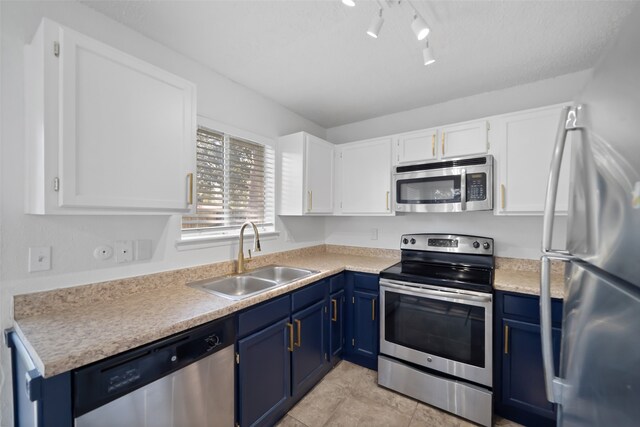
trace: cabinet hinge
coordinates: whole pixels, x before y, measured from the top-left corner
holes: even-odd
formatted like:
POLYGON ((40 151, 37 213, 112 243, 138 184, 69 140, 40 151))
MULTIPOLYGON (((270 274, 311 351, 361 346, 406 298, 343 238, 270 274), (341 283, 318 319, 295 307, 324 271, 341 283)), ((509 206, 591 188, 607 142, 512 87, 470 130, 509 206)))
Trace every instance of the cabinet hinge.
POLYGON ((240 357, 239 353, 236 352, 235 355, 236 364, 239 364, 240 362, 240 357))
POLYGON ((355 304, 355 297, 352 296, 352 304, 355 304))
POLYGON ((487 131, 490 130, 490 123, 488 120, 486 123, 486 127, 487 131))
POLYGON ((341 151, 340 156, 341 160, 343 158, 343 154, 341 151))
POLYGON ((325 353, 325 360, 328 361, 329 360, 328 355, 329 354, 325 353))
POLYGON ((54 56, 59 57, 60 53, 60 46, 59 42, 55 41, 54 40, 53 46, 53 50, 54 56))
POLYGON ((60 181, 58 177, 55 177, 53 181, 53 190, 57 192, 58 190, 59 192, 60 185, 60 181))
POLYGON ((491 142, 487 141, 487 151, 491 150, 490 149, 490 143, 491 142))
POLYGON ((326 305, 324 308, 324 312, 327 313, 328 313, 328 309, 326 305))
POLYGON ((356 339, 352 338, 352 345, 354 348, 355 344, 355 340, 356 339))

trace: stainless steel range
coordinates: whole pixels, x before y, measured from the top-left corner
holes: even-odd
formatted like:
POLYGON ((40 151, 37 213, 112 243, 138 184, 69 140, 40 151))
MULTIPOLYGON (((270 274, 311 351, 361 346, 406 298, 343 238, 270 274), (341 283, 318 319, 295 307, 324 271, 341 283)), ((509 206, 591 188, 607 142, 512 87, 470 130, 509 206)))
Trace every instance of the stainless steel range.
POLYGON ((414 234, 402 236, 401 248, 402 252, 401 262, 380 273, 381 322, 380 329, 380 355, 378 361, 378 383, 384 386, 483 425, 491 426, 492 420, 492 332, 494 259, 493 254, 493 239, 475 236, 439 234, 414 234))

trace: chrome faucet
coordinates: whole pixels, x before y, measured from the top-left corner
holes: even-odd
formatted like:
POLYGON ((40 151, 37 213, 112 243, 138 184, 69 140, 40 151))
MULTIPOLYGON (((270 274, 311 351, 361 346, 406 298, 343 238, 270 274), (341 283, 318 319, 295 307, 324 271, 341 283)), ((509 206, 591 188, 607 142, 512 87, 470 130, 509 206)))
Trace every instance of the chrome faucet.
MULTIPOLYGON (((254 233, 254 246, 253 248, 254 252, 260 252, 261 250, 258 230, 256 226, 253 222, 248 221, 243 223, 240 229, 239 242, 239 249, 238 253, 236 273, 240 274, 241 273, 245 272, 245 260, 243 250, 243 234, 246 226, 251 225, 253 229, 254 233)), ((249 250, 249 259, 251 259, 251 250, 249 250)))

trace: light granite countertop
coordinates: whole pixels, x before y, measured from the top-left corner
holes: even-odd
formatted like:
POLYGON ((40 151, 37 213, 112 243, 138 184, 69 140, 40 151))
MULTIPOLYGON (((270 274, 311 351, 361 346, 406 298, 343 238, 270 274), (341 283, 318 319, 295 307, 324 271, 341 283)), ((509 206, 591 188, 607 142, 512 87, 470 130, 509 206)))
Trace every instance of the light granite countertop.
MULTIPOLYGON (((239 301, 233 301, 187 286, 188 282, 232 274, 234 262, 224 262, 203 266, 51 291, 14 296, 15 329, 33 358, 37 368, 44 377, 50 377, 123 352, 230 314, 346 270, 376 274, 399 261, 400 251, 323 245, 256 257, 250 266, 251 270, 271 263, 317 270, 317 274, 239 301)), ((539 275, 536 261, 496 258, 494 289, 531 294, 539 294, 539 275)), ((552 297, 562 298, 562 275, 557 269, 552 274, 552 297)))
POLYGON ((330 253, 317 253, 304 255, 297 254, 275 260, 278 264, 316 270, 320 273, 240 301, 233 301, 187 286, 184 280, 162 287, 144 290, 120 297, 94 301, 88 304, 62 304, 65 308, 16 318, 15 329, 29 351, 38 369, 44 377, 50 377, 128 350, 227 315, 277 296, 287 293, 328 276, 347 270, 377 274, 382 270, 398 262, 398 258, 330 253))

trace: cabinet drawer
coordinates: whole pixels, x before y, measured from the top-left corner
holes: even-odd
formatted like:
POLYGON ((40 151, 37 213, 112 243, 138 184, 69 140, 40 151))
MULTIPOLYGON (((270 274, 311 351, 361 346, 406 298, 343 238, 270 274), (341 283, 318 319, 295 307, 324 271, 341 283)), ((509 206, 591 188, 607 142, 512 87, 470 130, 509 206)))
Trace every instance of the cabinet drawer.
POLYGON ((340 273, 340 274, 333 276, 329 279, 330 281, 330 291, 328 291, 332 294, 336 292, 344 289, 344 285, 345 281, 344 277, 344 273, 340 273))
MULTIPOLYGON (((505 293, 501 292, 497 294, 498 298, 502 298, 502 311, 505 316, 516 316, 520 318, 526 319, 532 322, 539 323, 540 319, 539 296, 505 293)), ((561 323, 562 319, 562 300, 553 299, 551 307, 552 321, 555 325, 561 323)))
POLYGON ((378 275, 363 273, 354 272, 353 275, 354 286, 356 289, 373 291, 378 293, 379 287, 379 277, 378 275))
POLYGON ((238 336, 241 337, 249 334, 265 327, 281 319, 289 316, 290 310, 290 297, 286 295, 239 314, 238 319, 238 336))
POLYGON ((304 288, 303 289, 292 294, 291 311, 294 312, 310 305, 324 299, 327 291, 328 279, 325 279, 317 283, 304 288))

